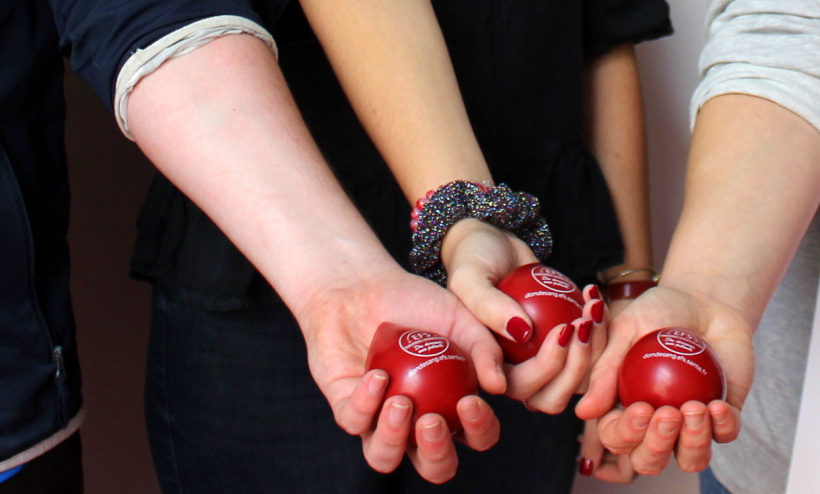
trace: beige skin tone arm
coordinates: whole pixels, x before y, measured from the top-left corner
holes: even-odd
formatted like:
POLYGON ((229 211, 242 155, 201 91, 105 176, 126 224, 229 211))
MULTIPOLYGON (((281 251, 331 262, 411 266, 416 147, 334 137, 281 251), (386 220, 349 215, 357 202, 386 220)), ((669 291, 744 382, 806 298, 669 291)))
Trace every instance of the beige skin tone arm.
MULTIPOLYGON (((407 453, 422 476, 433 482, 443 482, 453 476, 457 463, 455 448, 442 417, 431 413, 420 418, 413 431, 411 402, 404 396, 391 397, 381 406, 388 377, 379 369, 363 375, 367 349, 378 324, 385 321, 411 326, 436 327, 472 354, 481 385, 497 394, 506 388, 497 346, 485 329, 451 293, 428 281, 405 272, 390 257, 344 193, 313 142, 295 106, 275 59, 262 42, 249 35, 231 35, 213 41, 185 55, 171 60, 137 84, 128 103, 129 126, 139 146, 156 167, 207 213, 276 289, 295 316, 307 342, 310 371, 331 406, 338 424, 349 433, 362 436, 365 458, 378 471, 392 471, 407 453), (407 449, 407 435, 414 433, 418 446, 407 449)), ((476 396, 462 398, 458 409, 467 446, 480 450, 488 448, 498 439, 499 423, 485 402, 476 396)))
POLYGON ((460 93, 443 35, 429 1, 389 2, 378 0, 302 0, 301 4, 358 116, 393 172, 409 201, 413 203, 428 191, 453 180, 490 181, 492 177, 473 133, 460 93))
MULTIPOLYGON (((820 203, 820 133, 805 120, 771 101, 751 96, 732 94, 712 98, 700 111, 695 128, 689 160, 684 209, 673 238, 660 287, 639 298, 612 322, 612 341, 592 372, 593 385, 578 407, 578 415, 587 418, 601 416, 599 431, 604 445, 615 453, 629 455, 629 467, 641 474, 659 474, 674 452, 678 464, 686 471, 704 470, 711 455, 711 441, 727 442, 735 439, 740 429, 739 413, 752 382, 754 362, 751 340, 760 318, 820 203), (615 403, 616 371, 629 347, 642 335, 665 326, 680 326, 700 332, 718 353, 728 380, 728 399, 707 404, 689 402, 678 409, 665 407, 655 410, 645 404, 634 404, 625 410, 609 411, 615 403)), ((614 463, 605 465, 596 475, 624 480, 614 463)))
MULTIPOLYGON (((600 165, 614 203, 619 226, 624 244, 625 254, 624 264, 608 269, 603 273, 605 280, 628 268, 652 267, 649 211, 648 176, 642 94, 635 51, 631 44, 624 44, 587 63, 587 84, 588 142, 600 165)), ((652 273, 636 272, 618 280, 647 279, 652 273)))

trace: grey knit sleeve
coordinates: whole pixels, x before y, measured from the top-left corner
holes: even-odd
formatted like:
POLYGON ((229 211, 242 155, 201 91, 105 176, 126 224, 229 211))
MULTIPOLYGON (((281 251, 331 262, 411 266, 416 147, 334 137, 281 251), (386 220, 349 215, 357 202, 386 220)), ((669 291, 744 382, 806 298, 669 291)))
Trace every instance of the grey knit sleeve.
POLYGON ((820 0, 713 0, 708 13, 709 38, 700 58, 699 67, 702 78, 691 100, 690 121, 693 126, 698 111, 705 102, 718 95, 736 93, 756 96, 768 99, 799 115, 820 131, 820 0))

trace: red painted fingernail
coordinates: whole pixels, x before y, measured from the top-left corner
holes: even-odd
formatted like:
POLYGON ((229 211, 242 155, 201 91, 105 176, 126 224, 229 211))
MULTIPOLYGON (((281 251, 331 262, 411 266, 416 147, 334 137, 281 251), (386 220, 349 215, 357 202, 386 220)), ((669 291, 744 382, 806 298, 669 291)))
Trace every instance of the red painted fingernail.
POLYGON ((562 347, 566 347, 568 344, 573 332, 573 328, 571 324, 566 324, 562 329, 559 335, 558 344, 562 347))
POLYGON ((604 303, 602 300, 598 300, 594 302, 591 308, 591 313, 593 321, 597 324, 603 323, 604 313, 604 303))
POLYGON ((589 340, 593 324, 593 322, 587 319, 582 322, 578 328, 578 338, 581 342, 585 344, 589 342, 589 340))
POLYGON ((516 342, 521 343, 525 343, 529 338, 532 333, 532 328, 528 325, 526 321, 519 317, 513 317, 507 322, 506 329, 516 342))
POLYGON ((592 475, 593 471, 593 461, 588 458, 582 458, 579 462, 579 474, 583 476, 588 477, 592 475))
POLYGON ((593 284, 589 291, 589 294, 591 298, 596 299, 601 299, 601 294, 599 289, 598 286, 593 284))

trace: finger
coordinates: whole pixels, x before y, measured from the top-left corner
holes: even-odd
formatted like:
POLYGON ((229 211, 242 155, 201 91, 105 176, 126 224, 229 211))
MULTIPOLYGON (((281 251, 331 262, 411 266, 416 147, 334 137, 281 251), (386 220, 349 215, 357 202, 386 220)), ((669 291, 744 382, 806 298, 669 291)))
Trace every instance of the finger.
POLYGON ((631 463, 636 472, 641 475, 658 475, 667 466, 672 455, 683 421, 682 415, 678 409, 669 406, 659 408, 654 414, 641 444, 635 448, 630 456, 631 463))
POLYGON ((455 294, 477 319, 494 332, 509 340, 521 343, 529 341, 533 333, 533 323, 530 317, 518 303, 495 287, 499 279, 492 274, 487 266, 480 265, 473 267, 460 269, 452 274, 447 287, 455 294))
POLYGON ((585 427, 581 442, 581 455, 579 461, 579 474, 583 476, 594 476, 596 479, 612 483, 631 483, 637 475, 631 466, 628 455, 615 455, 605 450, 598 434, 598 425, 596 420, 585 421, 585 427))
POLYGON ((401 462, 405 453, 408 436, 412 427, 412 416, 413 412, 412 403, 408 397, 398 395, 386 400, 375 431, 363 434, 363 451, 368 464, 375 470, 382 473, 389 473, 396 469, 401 462))
POLYGON ((597 284, 588 284, 583 288, 582 293, 585 302, 592 300, 603 300, 600 290, 597 284))
POLYGON ((522 363, 507 368, 508 387, 506 395, 521 402, 527 400, 554 378, 563 368, 568 354, 570 341, 575 330, 571 324, 562 324, 554 328, 547 334, 541 347, 536 355, 522 363))
POLYGON ((741 427, 741 423, 740 410, 724 401, 717 400, 710 403, 708 406, 712 428, 712 432, 714 440, 719 443, 725 443, 733 441, 738 437, 741 427))
POLYGON ((614 455, 608 452, 604 457, 603 463, 594 471, 594 477, 599 480, 612 483, 627 484, 633 482, 638 475, 632 467, 630 460, 629 455, 614 455))
MULTIPOLYGON (((491 394, 503 394, 507 389, 508 384, 504 366, 502 354, 500 349, 493 339, 489 341, 482 341, 470 347, 469 351, 478 379, 480 385, 483 390, 491 394)), ((482 327, 482 331, 487 332, 482 327)))
POLYGON ((655 410, 647 403, 636 403, 631 405, 625 410, 615 409, 605 415, 598 420, 598 429, 600 439, 605 448, 615 454, 629 454, 640 445, 644 438, 655 410))
POLYGON ((582 317, 593 321, 592 332, 593 337, 591 338, 593 355, 595 360, 602 354, 607 343, 607 327, 609 319, 609 310, 603 300, 593 298, 585 302, 582 313, 582 317))
POLYGON ((598 435, 598 427, 597 420, 592 420, 584 422, 584 432, 581 438, 580 456, 578 461, 579 465, 579 474, 583 476, 591 476, 595 471, 597 467, 602 465, 602 461, 604 457, 605 450, 598 435))
POLYGON ((378 368, 364 375, 347 399, 339 401, 339 405, 334 410, 334 415, 339 426, 351 435, 358 435, 362 434, 370 429, 382 405, 383 396, 388 384, 388 376, 386 372, 378 368))
MULTIPOLYGON (((583 292, 584 296, 585 304, 583 308, 582 315, 585 319, 593 321, 587 335, 579 333, 579 339, 583 342, 588 342, 590 346, 590 361, 594 364, 600 357, 606 346, 607 338, 607 323, 609 319, 607 306, 601 298, 601 295, 597 285, 592 284, 585 287, 583 292)), ((589 388, 591 369, 590 369, 576 388, 575 393, 582 394, 586 392, 589 388)))
POLYGON ((593 322, 587 319, 577 319, 573 324, 575 330, 569 344, 569 351, 564 365, 557 375, 539 390, 527 399, 527 403, 530 407, 547 413, 554 414, 564 411, 577 390, 585 379, 589 370, 591 359, 591 348, 589 344, 590 334, 593 322))
POLYGON ((584 421, 602 416, 615 406, 617 397, 617 378, 619 367, 631 345, 631 341, 624 337, 609 337, 606 341, 606 347, 593 366, 590 375, 589 389, 576 407, 576 415, 584 421))
POLYGON ((431 483, 440 484, 452 479, 456 472, 458 465, 458 460, 450 432, 444 419, 439 414, 427 414, 418 419, 415 429, 417 447, 408 452, 411 461, 419 474, 431 483))
POLYGON ((711 458, 712 428, 708 408, 704 403, 692 401, 684 404, 680 409, 683 416, 683 423, 676 448, 675 455, 678 466, 685 472, 699 472, 707 467, 711 458))
POLYGON ((465 396, 458 402, 457 409, 459 417, 463 430, 459 436, 460 441, 472 449, 479 451, 485 451, 497 443, 500 435, 500 423, 492 409, 484 400, 477 396, 465 396))

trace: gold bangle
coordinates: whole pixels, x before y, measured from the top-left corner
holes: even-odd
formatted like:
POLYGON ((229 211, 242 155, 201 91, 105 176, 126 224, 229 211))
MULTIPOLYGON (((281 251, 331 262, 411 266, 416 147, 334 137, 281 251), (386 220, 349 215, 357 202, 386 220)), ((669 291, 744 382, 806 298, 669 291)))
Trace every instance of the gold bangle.
POLYGON ((619 272, 611 277, 607 280, 602 280, 602 284, 605 286, 610 284, 614 281, 618 279, 629 275, 635 273, 643 272, 647 272, 651 273, 651 280, 657 283, 662 275, 654 269, 649 267, 637 267, 635 268, 630 268, 619 272))

